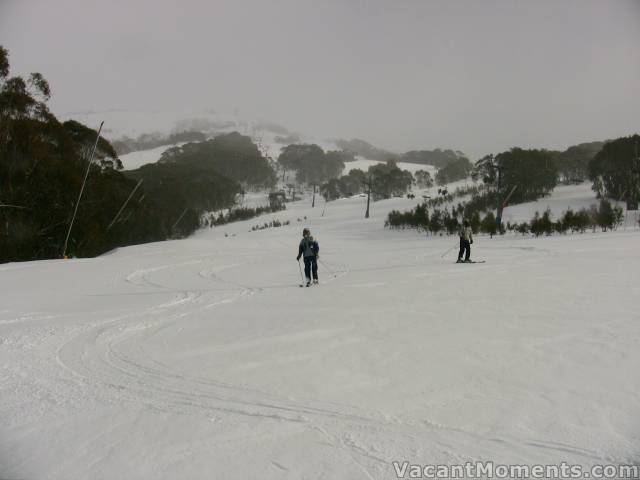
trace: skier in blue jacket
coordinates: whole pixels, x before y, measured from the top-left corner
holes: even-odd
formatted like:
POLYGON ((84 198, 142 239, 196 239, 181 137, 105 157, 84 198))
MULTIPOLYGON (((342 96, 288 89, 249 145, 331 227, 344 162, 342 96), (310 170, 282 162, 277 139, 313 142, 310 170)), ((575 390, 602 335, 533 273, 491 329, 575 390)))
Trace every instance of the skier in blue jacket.
POLYGON ((303 237, 299 245, 298 254, 296 258, 299 263, 301 255, 304 258, 306 283, 307 287, 311 285, 311 278, 313 274, 313 283, 318 285, 317 260, 319 257, 319 247, 318 242, 313 239, 308 228, 303 228, 303 237))

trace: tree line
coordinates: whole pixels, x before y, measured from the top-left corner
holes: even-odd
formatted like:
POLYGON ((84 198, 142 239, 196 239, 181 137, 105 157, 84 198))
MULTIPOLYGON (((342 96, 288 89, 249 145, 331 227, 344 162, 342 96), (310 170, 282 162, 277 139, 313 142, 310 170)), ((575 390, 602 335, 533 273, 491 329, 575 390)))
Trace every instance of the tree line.
POLYGON ((9 52, 0 45, 0 262, 54 258, 59 258, 65 253, 69 256, 95 256, 119 246, 156 241, 188 235, 200 226, 202 214, 209 210, 219 210, 233 206, 237 196, 246 187, 274 185, 275 174, 267 159, 261 156, 248 137, 230 134, 201 145, 189 143, 179 150, 172 150, 157 164, 147 165, 132 171, 122 172, 122 164, 112 144, 95 130, 72 120, 61 123, 46 106, 51 94, 49 83, 40 73, 34 73, 25 78, 10 75, 9 52), (86 177, 86 183, 80 203, 77 199, 86 177), (69 229, 77 207, 75 221, 69 229), (95 156, 90 160, 95 144, 95 156))
MULTIPOLYGON (((533 183, 536 189, 544 189, 543 184, 577 184, 588 180, 592 180, 606 172, 598 162, 593 163, 596 156, 609 141, 596 141, 571 146, 563 151, 540 149, 527 150, 515 148, 495 156, 489 155, 495 162, 495 167, 504 167, 505 175, 503 186, 509 192, 517 180, 528 179, 533 169, 538 177, 533 183)), ((478 163, 486 165, 486 157, 473 164, 462 151, 450 149, 414 150, 399 154, 378 148, 363 140, 354 139, 350 140, 337 140, 336 144, 344 150, 369 159, 385 162, 391 160, 401 162, 431 165, 438 169, 438 176, 435 180, 438 185, 442 185, 466 178, 478 169, 478 163)), ((517 192, 514 201, 520 202, 524 196, 541 195, 533 191, 517 192)), ((607 177, 609 184, 604 187, 600 184, 594 187, 611 189, 616 195, 616 188, 607 177)), ((634 148, 633 141, 626 146, 628 159, 633 157, 631 149, 634 148)), ((488 172, 484 171, 479 174, 484 177, 488 172)), ((625 190, 624 185, 619 193, 625 190)), ((498 179, 494 173, 493 178, 498 179)))
POLYGON ((454 197, 449 194, 430 200, 407 212, 394 211, 389 214, 386 225, 392 228, 421 228, 432 232, 455 231, 462 218, 466 218, 477 228, 484 224, 483 231, 493 234, 503 232, 505 227, 501 223, 502 209, 507 205, 535 201, 551 192, 563 178, 567 182, 584 181, 587 174, 592 183, 592 187, 600 201, 599 206, 575 212, 569 209, 563 217, 555 222, 551 220, 549 211, 534 217, 530 222, 514 225, 507 225, 507 229, 536 235, 570 231, 583 231, 588 228, 615 229, 621 222, 623 210, 620 206, 613 207, 607 198, 626 202, 628 208, 637 210, 640 197, 640 158, 638 151, 640 136, 636 134, 601 143, 595 142, 572 147, 566 150, 564 155, 546 150, 513 148, 497 155, 487 155, 476 162, 471 172, 472 181, 481 183, 482 188, 475 187, 467 192, 471 194, 470 200, 451 207, 451 211, 434 209, 430 217, 428 212, 430 207, 452 202, 454 197), (480 219, 480 214, 488 211, 484 218, 480 219))
POLYGON ((451 235, 460 231, 464 219, 468 221, 474 234, 481 233, 492 235, 503 234, 509 231, 525 235, 530 234, 535 236, 572 233, 583 233, 589 229, 595 231, 598 227, 604 232, 617 229, 623 223, 624 213, 622 207, 612 205, 607 199, 601 199, 598 206, 592 204, 589 209, 583 208, 577 211, 568 208, 559 219, 554 221, 550 209, 545 210, 541 215, 537 210, 529 222, 497 224, 495 214, 491 211, 482 214, 480 210, 469 211, 466 204, 462 203, 447 209, 434 208, 429 210, 425 202, 408 211, 402 212, 394 210, 389 213, 385 223, 385 228, 396 229, 414 229, 436 235, 445 233, 451 235))
POLYGON ((249 136, 242 135, 236 131, 231 133, 218 135, 212 139, 200 142, 193 142, 167 149, 158 160, 157 165, 172 166, 177 166, 196 171, 206 170, 214 172, 238 183, 247 189, 269 189, 274 187, 276 183, 275 171, 269 161, 261 152, 249 136))
POLYGON ((426 165, 430 165, 438 169, 443 168, 463 158, 468 159, 463 152, 456 150, 435 148, 434 150, 425 150, 409 151, 401 155, 399 159, 400 162, 413 163, 426 165))
POLYGON ((333 178, 321 185, 320 190, 325 200, 330 201, 355 195, 370 192, 373 199, 378 200, 402 196, 410 189, 413 184, 420 182, 421 188, 430 188, 433 184, 430 174, 425 171, 418 171, 415 178, 409 171, 400 169, 394 161, 369 166, 367 172, 359 169, 351 169, 348 174, 338 178, 333 178))
POLYGON ((609 197, 626 203, 629 209, 637 210, 640 199, 640 135, 636 134, 631 136, 619 138, 605 143, 602 148, 589 163, 589 177, 593 183, 593 189, 599 197, 609 197))
POLYGON ((545 210, 542 215, 537 210, 530 222, 516 223, 507 223, 506 229, 526 235, 531 234, 537 237, 542 235, 563 234, 568 232, 575 233, 583 233, 590 228, 594 232, 598 227, 604 232, 617 229, 622 224, 624 217, 624 212, 621 206, 613 206, 607 199, 601 199, 598 206, 592 204, 589 209, 583 208, 577 211, 569 208, 558 220, 554 221, 550 209, 545 210))

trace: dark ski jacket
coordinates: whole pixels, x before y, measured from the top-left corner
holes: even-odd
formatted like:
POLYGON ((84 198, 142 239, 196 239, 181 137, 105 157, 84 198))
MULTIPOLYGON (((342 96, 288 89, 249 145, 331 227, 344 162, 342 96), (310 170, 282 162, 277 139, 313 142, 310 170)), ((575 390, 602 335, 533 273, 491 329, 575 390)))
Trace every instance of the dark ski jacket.
POLYGON ((301 241, 299 245, 298 257, 302 256, 306 257, 310 257, 317 256, 319 252, 319 247, 318 242, 314 240, 312 236, 307 236, 309 237, 304 237, 301 241))

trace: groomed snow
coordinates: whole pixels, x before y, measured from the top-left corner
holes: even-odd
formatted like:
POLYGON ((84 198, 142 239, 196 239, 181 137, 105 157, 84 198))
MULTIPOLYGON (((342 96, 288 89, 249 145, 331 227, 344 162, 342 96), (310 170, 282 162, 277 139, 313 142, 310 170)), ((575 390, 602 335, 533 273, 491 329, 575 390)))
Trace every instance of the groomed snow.
POLYGON ((640 367, 637 260, 638 230, 538 238, 514 236, 475 238, 472 254, 486 264, 455 265, 456 237, 427 237, 414 231, 386 231, 382 224, 390 208, 408 209, 418 200, 397 199, 373 203, 371 219, 364 220, 364 198, 330 201, 324 215, 306 199, 272 215, 201 231, 189 239, 122 248, 96 259, 34 262, 0 265, 0 478, 103 479, 393 479, 393 460, 422 464, 490 460, 500 463, 557 464, 563 461, 585 465, 637 462, 640 443, 640 367), (300 274, 295 258, 302 225, 309 226, 321 245, 320 287, 299 288, 300 274), (293 221, 291 226, 248 233, 251 226, 274 218, 293 221))

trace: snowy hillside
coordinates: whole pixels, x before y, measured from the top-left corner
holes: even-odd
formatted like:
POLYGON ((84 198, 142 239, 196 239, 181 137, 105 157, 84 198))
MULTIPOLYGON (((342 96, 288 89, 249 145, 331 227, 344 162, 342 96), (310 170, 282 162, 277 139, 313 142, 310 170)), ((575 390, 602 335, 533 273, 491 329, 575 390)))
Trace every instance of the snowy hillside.
MULTIPOLYGON (((223 114, 212 111, 160 112, 136 112, 115 110, 106 112, 81 112, 62 114, 61 119, 74 119, 96 129, 104 119, 104 135, 112 141, 126 136, 134 138, 142 134, 158 133, 162 135, 167 135, 173 132, 189 129, 200 131, 212 137, 218 134, 236 131, 244 135, 250 136, 265 156, 277 159, 285 144, 277 141, 277 137, 286 137, 287 133, 274 131, 282 127, 265 122, 245 120, 236 115, 223 114)), ((155 163, 164 151, 176 145, 166 145, 155 148, 128 153, 120 156, 125 170, 135 169, 147 163, 155 163)), ((298 138, 297 143, 315 143, 325 151, 341 149, 331 140, 318 138, 307 135, 295 134, 298 138)), ((357 168, 367 171, 368 167, 382 162, 366 159, 359 156, 356 161, 347 163, 345 169, 345 175, 350 169, 357 168)), ((414 172, 418 170, 427 170, 435 175, 435 167, 410 163, 397 163, 400 168, 414 172)))
POLYGON ((60 115, 61 120, 74 119, 92 128, 97 128, 104 121, 103 133, 106 138, 113 140, 126 136, 134 138, 142 134, 155 133, 168 134, 172 132, 192 128, 200 130, 223 130, 232 128, 246 134, 250 128, 250 124, 236 115, 219 113, 212 110, 192 111, 179 111, 175 112, 163 111, 154 112, 122 110, 112 110, 110 111, 84 112, 74 112, 64 113, 60 115))
MULTIPOLYGON (((291 132, 278 125, 265 121, 247 120, 237 115, 217 112, 212 110, 172 112, 138 112, 120 110, 102 112, 73 112, 60 115, 61 120, 73 119, 95 129, 104 121, 103 135, 112 141, 126 137, 134 138, 142 134, 156 134, 165 135, 186 130, 194 130, 199 131, 211 137, 223 133, 237 132, 251 137, 264 155, 276 160, 284 144, 277 141, 277 137, 287 137, 291 132)), ((168 145, 130 153, 120 156, 125 170, 134 169, 144 164, 156 162, 165 150, 176 145, 168 145)), ((339 149, 332 141, 316 138, 312 136, 299 136, 299 142, 316 143, 326 151, 339 149)))
MULTIPOLYGON (((188 239, 123 248, 96 259, 33 262, 0 266, 0 388, 0 478, 95 479, 396 479, 392 461, 430 464, 490 460, 500 463, 557 464, 563 461, 584 465, 637 462, 640 442, 640 366, 637 264, 638 229, 534 239, 520 236, 477 237, 471 255, 486 264, 455 265, 457 239, 386 230, 382 227, 388 210, 410 208, 418 201, 398 198, 372 204, 372 219, 363 219, 365 198, 330 201, 324 216, 305 199, 276 214, 202 231, 188 239), (302 226, 309 226, 320 244, 320 287, 300 288, 300 271, 295 259, 302 226), (251 226, 274 218, 292 221, 290 226, 249 233, 251 226)), ((527 219, 548 204, 560 209, 593 201, 593 192, 560 189, 549 199, 504 211, 527 219)))
MULTIPOLYGON (((579 185, 561 186, 557 186, 549 197, 542 198, 536 202, 532 202, 511 206, 505 209, 503 217, 504 221, 517 222, 529 221, 536 210, 542 213, 548 208, 555 218, 559 218, 569 207, 575 211, 583 208, 589 209, 591 205, 597 204, 597 200, 589 182, 585 182, 579 185)), ((626 224, 631 225, 637 225, 637 212, 628 212, 626 224)), ((614 204, 621 207, 626 211, 626 203, 613 201, 614 204)))
POLYGON ((183 145, 185 143, 179 143, 179 144, 163 146, 147 150, 137 151, 122 155, 119 157, 123 165, 123 170, 131 170, 136 169, 146 164, 155 163, 159 160, 163 152, 170 148, 183 145))
MULTIPOLYGON (((345 163, 345 168, 343 172, 345 175, 352 169, 359 169, 366 172, 370 166, 385 163, 379 161, 366 159, 360 156, 356 156, 356 161, 345 163)), ((428 171, 433 176, 435 176, 436 168, 430 165, 425 165, 413 163, 397 162, 398 169, 407 170, 413 174, 417 171, 421 170, 428 171)))

